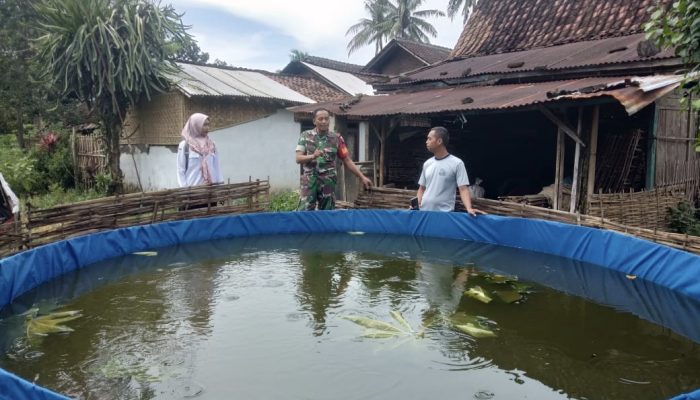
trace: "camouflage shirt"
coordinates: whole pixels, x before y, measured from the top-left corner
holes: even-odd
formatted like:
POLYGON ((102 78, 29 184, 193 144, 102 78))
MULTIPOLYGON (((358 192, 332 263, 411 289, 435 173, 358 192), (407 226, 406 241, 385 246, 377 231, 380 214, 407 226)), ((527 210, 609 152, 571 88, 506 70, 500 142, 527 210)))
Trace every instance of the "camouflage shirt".
POLYGON ((304 175, 315 175, 313 174, 332 176, 336 176, 336 159, 343 160, 348 157, 348 150, 342 137, 339 133, 330 131, 325 134, 318 134, 315 129, 302 132, 297 145, 296 150, 301 152, 305 155, 313 154, 316 149, 322 149, 324 154, 313 161, 302 164, 303 168, 304 175))

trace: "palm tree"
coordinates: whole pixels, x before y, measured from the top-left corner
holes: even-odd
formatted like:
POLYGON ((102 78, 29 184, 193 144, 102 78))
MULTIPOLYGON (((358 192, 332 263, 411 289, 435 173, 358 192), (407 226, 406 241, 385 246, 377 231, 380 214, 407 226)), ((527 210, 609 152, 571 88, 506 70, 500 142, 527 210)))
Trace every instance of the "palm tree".
POLYGON ((424 0, 398 0, 396 6, 389 1, 390 9, 388 19, 390 22, 389 37, 394 38, 402 38, 424 43, 429 43, 428 35, 436 38, 437 32, 433 26, 424 18, 445 16, 444 12, 437 10, 424 10, 416 11, 422 4, 424 0))
POLYGON ((375 43, 375 54, 377 54, 383 47, 387 38, 387 24, 388 0, 365 0, 364 8, 369 14, 370 18, 361 18, 358 23, 353 25, 347 30, 346 35, 354 35, 348 44, 347 48, 349 54, 371 43, 375 43))
POLYGON ((66 96, 80 99, 99 115, 103 125, 107 148, 107 157, 111 175, 110 192, 114 193, 121 185, 121 172, 119 167, 121 131, 128 107, 135 104, 143 97, 149 98, 153 93, 165 90, 168 86, 169 80, 178 70, 175 63, 169 60, 184 43, 193 40, 186 31, 179 14, 170 6, 161 7, 154 2, 138 0, 44 0, 36 6, 40 20, 38 25, 41 35, 36 41, 40 63, 45 66, 45 72, 52 84, 66 96))
POLYGON ((466 23, 471 11, 472 7, 475 6, 478 0, 449 0, 447 8, 447 14, 452 20, 458 12, 461 7, 462 11, 464 23, 466 23))
POLYGON ((417 10, 422 4, 424 0, 396 0, 396 4, 391 0, 365 0, 365 7, 371 18, 364 18, 347 30, 346 35, 355 34, 348 44, 349 54, 366 45, 375 43, 375 54, 381 50, 386 42, 393 38, 402 38, 420 42, 429 43, 428 35, 436 38, 437 32, 433 26, 424 18, 444 16, 444 12, 437 10, 417 10))

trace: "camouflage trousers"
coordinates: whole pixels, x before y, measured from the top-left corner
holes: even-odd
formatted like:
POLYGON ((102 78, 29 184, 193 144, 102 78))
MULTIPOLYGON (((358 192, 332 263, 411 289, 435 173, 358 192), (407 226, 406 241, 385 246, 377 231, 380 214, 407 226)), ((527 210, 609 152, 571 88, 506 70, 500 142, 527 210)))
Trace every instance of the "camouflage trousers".
POLYGON ((300 199, 298 209, 299 211, 308 210, 333 210, 335 207, 335 190, 337 178, 336 175, 310 175, 302 174, 301 179, 300 199))

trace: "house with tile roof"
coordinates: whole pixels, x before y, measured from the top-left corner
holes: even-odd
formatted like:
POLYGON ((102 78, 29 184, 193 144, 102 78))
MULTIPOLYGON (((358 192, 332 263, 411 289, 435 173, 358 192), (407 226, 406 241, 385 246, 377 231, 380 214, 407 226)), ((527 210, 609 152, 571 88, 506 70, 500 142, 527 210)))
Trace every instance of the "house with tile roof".
MULTIPOLYGON (((561 210, 594 213, 599 193, 676 189, 688 198, 698 197, 700 155, 694 149, 697 117, 677 100, 684 95, 683 66, 672 51, 658 49, 643 33, 642 24, 649 19, 648 10, 657 0, 493 0, 479 1, 449 57, 373 85, 381 96, 365 96, 351 103, 347 101, 324 103, 338 119, 369 122, 371 134, 366 154, 378 164, 380 183, 415 189, 423 161, 430 156, 423 145, 429 126, 446 126, 451 133, 451 151, 465 160, 471 181, 481 177, 488 198, 521 199, 546 193, 547 206, 561 210)), ((664 219, 665 210, 649 207, 656 214, 648 219, 664 219)), ((307 105, 291 108, 298 114, 309 112, 307 105)), ((660 4, 668 6, 672 0, 662 0, 660 4)))
POLYGON ((398 38, 394 38, 363 67, 362 71, 391 76, 398 75, 423 67, 434 64, 449 58, 451 49, 440 46, 412 41, 398 38))
POLYGON ((298 185, 298 167, 292 155, 302 126, 286 108, 295 105, 337 100, 346 97, 345 93, 315 78, 239 68, 179 63, 180 71, 172 79, 171 91, 154 96, 149 102, 145 100, 129 111, 125 123, 120 163, 126 183, 142 187, 144 191, 177 187, 175 164, 178 143, 182 140, 180 133, 189 116, 196 111, 208 115, 211 121, 211 135, 221 155, 221 168, 225 179, 231 182, 241 182, 250 179, 268 179, 274 189, 296 189, 298 185), (264 153, 265 163, 259 160, 264 153), (252 145, 257 151, 250 151, 252 145))

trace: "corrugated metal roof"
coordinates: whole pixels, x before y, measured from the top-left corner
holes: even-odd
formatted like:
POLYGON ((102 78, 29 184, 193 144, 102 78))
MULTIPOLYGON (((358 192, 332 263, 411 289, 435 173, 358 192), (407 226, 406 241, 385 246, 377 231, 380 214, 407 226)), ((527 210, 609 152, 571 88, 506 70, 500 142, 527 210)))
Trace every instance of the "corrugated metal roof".
POLYGON ((662 51, 651 57, 644 58, 639 55, 637 48, 640 42, 645 39, 644 34, 633 35, 597 40, 585 41, 543 48, 507 53, 496 54, 460 59, 449 60, 407 75, 411 79, 401 78, 394 78, 390 84, 404 84, 408 85, 423 81, 448 80, 489 74, 520 73, 537 70, 543 72, 592 66, 627 63, 638 61, 674 58, 673 51, 662 51))
POLYGON ((235 70, 182 63, 177 63, 182 70, 173 79, 178 89, 188 96, 218 96, 251 97, 282 100, 300 103, 314 103, 315 101, 269 78, 261 73, 253 71, 235 70))
POLYGON ((452 87, 380 96, 364 96, 354 103, 331 102, 309 106, 301 106, 289 108, 293 112, 308 113, 319 107, 327 107, 333 114, 360 117, 368 117, 390 115, 433 114, 449 112, 497 110, 512 109, 553 102, 607 96, 613 97, 622 104, 630 115, 638 111, 678 86, 683 77, 678 75, 650 78, 622 77, 602 77, 534 83, 468 87, 452 87), (653 90, 645 91, 639 86, 651 82, 658 83, 663 81, 667 83, 653 90))
POLYGON ((375 93, 373 87, 357 77, 349 73, 340 71, 317 66, 306 62, 301 62, 306 66, 342 90, 351 95, 360 94, 371 95, 375 93))

